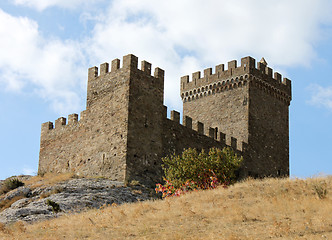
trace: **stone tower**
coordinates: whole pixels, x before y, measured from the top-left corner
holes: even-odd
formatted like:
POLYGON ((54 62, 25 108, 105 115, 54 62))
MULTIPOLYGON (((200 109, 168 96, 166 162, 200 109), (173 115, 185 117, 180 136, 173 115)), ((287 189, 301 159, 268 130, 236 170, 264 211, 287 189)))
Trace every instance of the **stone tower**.
MULTIPOLYGON (((241 172, 242 176, 251 176, 255 177, 272 176, 289 176, 289 107, 291 99, 291 81, 285 78, 282 80, 281 75, 277 72, 273 74, 272 69, 268 67, 265 58, 258 62, 256 67, 255 59, 249 57, 241 58, 241 66, 237 66, 236 60, 229 62, 227 71, 222 64, 215 67, 214 75, 211 68, 205 69, 202 78, 200 72, 196 72, 192 74, 192 80, 189 82, 189 76, 185 76, 181 78, 181 95, 183 102, 183 114, 188 116, 197 121, 204 122, 206 126, 212 127, 226 134, 226 136, 232 136, 243 142, 248 143, 245 152, 243 148, 244 163, 241 172)), ((226 143, 231 144, 231 137, 226 137, 226 143)))
POLYGON ((141 69, 138 69, 138 60, 136 56, 130 54, 123 57, 123 63, 120 69, 120 59, 113 59, 110 70, 108 62, 100 65, 99 74, 97 66, 90 68, 88 72, 87 102, 86 110, 81 113, 81 117, 78 122, 78 114, 69 115, 67 125, 66 118, 62 117, 55 121, 55 128, 51 122, 42 123, 39 163, 39 173, 50 172, 74 172, 83 176, 102 176, 121 181, 133 179, 137 176, 143 177, 149 174, 162 175, 149 167, 160 166, 162 154, 162 129, 164 113, 163 99, 164 89, 164 71, 157 67, 151 77, 151 64, 145 61, 141 61, 141 69))

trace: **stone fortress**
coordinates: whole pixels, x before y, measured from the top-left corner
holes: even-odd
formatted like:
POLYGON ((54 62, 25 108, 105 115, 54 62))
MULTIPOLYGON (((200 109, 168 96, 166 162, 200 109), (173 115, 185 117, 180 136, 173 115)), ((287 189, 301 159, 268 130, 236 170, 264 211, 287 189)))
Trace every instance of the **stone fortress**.
POLYGON ((228 62, 227 71, 224 64, 216 66, 213 74, 211 68, 205 69, 202 77, 200 72, 192 73, 192 80, 187 75, 181 78, 180 90, 183 103, 183 121, 180 125, 180 112, 172 111, 168 120, 167 116, 167 107, 163 105, 164 97, 164 70, 155 67, 153 77, 151 73, 151 64, 145 61, 141 61, 141 69, 138 69, 138 58, 131 54, 123 57, 122 68, 119 59, 113 60, 110 67, 108 63, 101 64, 99 71, 97 67, 90 68, 88 72, 87 98, 86 109, 80 115, 72 114, 68 116, 68 124, 63 116, 54 123, 50 122, 43 123, 41 129, 39 165, 38 173, 55 172, 73 172, 81 176, 100 176, 119 181, 129 181, 134 180, 154 182, 159 181, 162 175, 161 166, 162 162, 161 158, 174 153, 179 154, 186 148, 207 149, 213 147, 223 148, 228 145, 245 158, 239 173, 239 177, 289 176, 289 107, 291 99, 291 81, 272 71, 263 58, 257 65, 255 59, 247 57, 241 59, 241 65, 237 67, 237 61, 228 62))

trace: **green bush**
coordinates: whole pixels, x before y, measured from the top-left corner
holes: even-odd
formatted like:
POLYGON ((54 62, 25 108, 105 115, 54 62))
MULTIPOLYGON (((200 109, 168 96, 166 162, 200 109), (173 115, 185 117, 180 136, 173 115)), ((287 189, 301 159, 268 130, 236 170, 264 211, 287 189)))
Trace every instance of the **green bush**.
POLYGON ((226 186, 235 182, 236 180, 236 175, 235 173, 241 165, 243 158, 236 155, 232 149, 227 147, 222 150, 215 148, 211 148, 207 154, 203 149, 200 153, 195 149, 190 148, 186 150, 180 155, 174 155, 162 159, 163 163, 162 167, 164 172, 164 179, 166 183, 162 186, 161 184, 157 184, 156 192, 163 192, 163 197, 180 194, 183 192, 199 189, 204 189, 213 188, 219 185, 224 185, 226 186))
POLYGON ((46 204, 52 207, 52 210, 54 213, 58 213, 60 211, 60 207, 59 204, 49 199, 47 199, 46 202, 46 204))
POLYGON ((0 190, 0 194, 4 194, 8 192, 21 186, 24 186, 24 183, 18 179, 16 178, 9 178, 4 181, 2 186, 0 190))

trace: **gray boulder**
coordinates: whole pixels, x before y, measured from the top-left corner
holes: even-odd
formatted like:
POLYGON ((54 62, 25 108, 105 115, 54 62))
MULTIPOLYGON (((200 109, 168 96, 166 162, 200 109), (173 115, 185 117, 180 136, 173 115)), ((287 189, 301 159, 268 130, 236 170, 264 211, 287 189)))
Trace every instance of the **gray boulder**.
POLYGON ((19 220, 29 222, 47 219, 75 212, 79 212, 93 208, 100 208, 114 203, 118 205, 125 203, 148 200, 157 197, 152 193, 152 189, 147 188, 143 186, 125 186, 122 182, 118 182, 105 179, 72 179, 53 186, 41 187, 34 189, 27 187, 21 187, 6 194, 0 201, 4 201, 12 199, 16 196, 23 196, 23 198, 16 201, 8 208, 0 212, 0 223, 11 223, 19 220), (60 211, 56 212, 50 203, 59 205, 60 211))

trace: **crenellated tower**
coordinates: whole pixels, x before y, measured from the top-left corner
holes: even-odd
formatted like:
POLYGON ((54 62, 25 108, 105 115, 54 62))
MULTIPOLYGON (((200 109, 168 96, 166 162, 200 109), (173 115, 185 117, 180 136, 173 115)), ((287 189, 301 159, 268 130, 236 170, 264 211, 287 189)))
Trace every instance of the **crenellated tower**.
POLYGON ((141 61, 141 69, 138 69, 138 58, 130 54, 123 57, 123 63, 121 68, 119 59, 113 60, 110 67, 108 63, 101 64, 99 69, 95 67, 88 69, 88 77, 86 110, 82 112, 79 121, 77 114, 71 114, 67 125, 66 118, 62 117, 55 121, 55 129, 52 122, 42 124, 39 164, 39 173, 50 172, 74 172, 83 176, 102 176, 121 181, 129 180, 139 176, 143 177, 150 174, 156 174, 155 166, 153 170, 149 166, 160 165, 160 160, 162 156, 162 147, 161 143, 163 114, 164 72, 161 68, 155 68, 153 77, 151 73, 151 64, 145 61, 141 61))
MULTIPOLYGON (((217 65, 213 74, 211 68, 205 69, 202 77, 200 72, 193 72, 191 82, 188 75, 181 78, 181 97, 183 101, 183 114, 188 116, 197 121, 201 121, 214 128, 236 138, 240 141, 248 143, 248 147, 244 153, 244 163, 241 174, 245 176, 249 175, 254 177, 271 176, 280 176, 289 175, 289 107, 291 99, 291 81, 286 78, 282 79, 281 75, 268 67, 264 58, 256 64, 256 60, 250 57, 241 58, 241 65, 237 66, 237 60, 229 61, 227 71, 224 64, 217 65)), ((227 137, 226 142, 230 143, 231 139, 227 137)))

